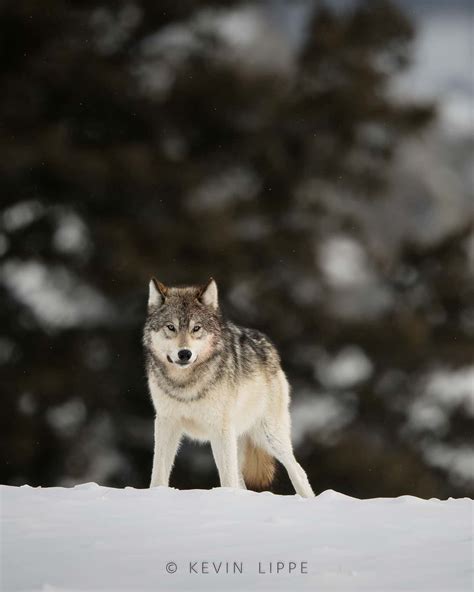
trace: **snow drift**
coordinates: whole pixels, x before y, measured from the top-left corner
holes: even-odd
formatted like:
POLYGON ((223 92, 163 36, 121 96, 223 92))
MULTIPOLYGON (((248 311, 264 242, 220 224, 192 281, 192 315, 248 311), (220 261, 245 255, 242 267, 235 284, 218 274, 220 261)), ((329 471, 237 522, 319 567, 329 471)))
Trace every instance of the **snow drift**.
POLYGON ((71 591, 108 590, 274 590, 361 591, 422 590, 454 592, 472 590, 473 501, 468 499, 424 500, 406 496, 394 499, 359 500, 328 490, 312 500, 226 489, 179 491, 163 487, 151 490, 113 489, 87 484, 70 489, 1 486, 1 589, 5 591, 24 590, 71 591))

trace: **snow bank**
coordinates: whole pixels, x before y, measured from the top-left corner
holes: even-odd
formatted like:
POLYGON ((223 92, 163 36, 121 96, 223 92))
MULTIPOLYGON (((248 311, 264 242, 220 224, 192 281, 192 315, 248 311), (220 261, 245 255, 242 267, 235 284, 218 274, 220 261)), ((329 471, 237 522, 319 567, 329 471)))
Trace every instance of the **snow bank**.
POLYGON ((311 500, 293 497, 226 489, 181 491, 165 488, 150 490, 114 489, 88 484, 69 489, 1 486, 1 590, 83 591, 88 590, 290 590, 339 591, 440 590, 452 592, 472 589, 473 501, 468 499, 422 500, 408 496, 394 499, 357 500, 329 490, 311 500))

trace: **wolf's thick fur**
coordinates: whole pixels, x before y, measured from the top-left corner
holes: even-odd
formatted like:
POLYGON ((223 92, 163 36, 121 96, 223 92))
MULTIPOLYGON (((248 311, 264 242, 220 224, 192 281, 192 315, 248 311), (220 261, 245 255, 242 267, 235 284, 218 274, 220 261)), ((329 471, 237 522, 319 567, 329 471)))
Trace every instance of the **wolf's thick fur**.
POLYGON ((258 331, 240 327, 223 318, 218 305, 217 287, 213 279, 204 287, 168 288, 154 279, 150 282, 148 309, 144 332, 144 342, 149 388, 156 412, 155 425, 155 443, 151 486, 167 485, 178 446, 183 435, 202 441, 210 441, 222 486, 264 488, 269 486, 274 476, 274 458, 278 459, 285 467, 297 493, 305 497, 314 495, 305 473, 294 457, 290 438, 289 388, 287 380, 281 368, 278 353, 267 337, 258 331))
POLYGON ((275 463, 274 458, 263 449, 257 446, 248 438, 245 443, 245 451, 242 472, 245 484, 252 488, 262 489, 272 484, 275 472, 275 463))

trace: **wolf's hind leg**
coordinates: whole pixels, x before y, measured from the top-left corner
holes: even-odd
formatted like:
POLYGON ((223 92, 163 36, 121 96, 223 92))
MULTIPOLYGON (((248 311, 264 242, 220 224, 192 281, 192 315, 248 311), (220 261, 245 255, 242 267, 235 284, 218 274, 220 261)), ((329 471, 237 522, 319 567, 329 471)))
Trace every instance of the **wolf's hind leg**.
POLYGON ((285 467, 296 493, 307 498, 314 497, 314 493, 309 482, 305 471, 297 461, 293 452, 289 431, 284 430, 273 427, 273 429, 267 424, 262 425, 262 437, 265 448, 285 467))

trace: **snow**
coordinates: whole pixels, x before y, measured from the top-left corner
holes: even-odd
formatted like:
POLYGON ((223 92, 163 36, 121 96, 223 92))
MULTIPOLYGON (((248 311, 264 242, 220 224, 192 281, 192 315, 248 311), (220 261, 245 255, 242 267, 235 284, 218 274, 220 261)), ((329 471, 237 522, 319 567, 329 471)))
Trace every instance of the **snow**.
POLYGON ((301 446, 308 437, 314 441, 325 443, 330 443, 354 418, 356 414, 356 398, 352 392, 338 392, 336 396, 323 391, 313 391, 304 389, 292 405, 291 411, 292 423, 292 440, 295 447, 301 446))
POLYGON ((0 266, 0 282, 6 286, 20 302, 30 309, 40 323, 47 329, 66 329, 80 325, 87 326, 94 326, 104 322, 110 318, 112 305, 105 297, 91 286, 80 281, 78 277, 62 265, 48 266, 33 259, 28 260, 12 259, 0 266))
POLYGON ((68 489, 1 486, 0 491, 2 530, 2 590, 84 591, 89 590, 279 590, 358 591, 423 590, 452 592, 472 589, 473 501, 468 499, 422 500, 408 496, 392 499, 358 500, 329 490, 314 499, 224 489, 179 491, 167 488, 147 490, 105 488, 92 483, 68 489))
POLYGON ((322 354, 316 363, 316 374, 320 381, 328 388, 333 388, 337 389, 354 387, 358 383, 363 382, 369 379, 373 372, 373 365, 370 359, 361 348, 355 345, 348 345, 344 347, 331 358, 326 352, 322 354))

